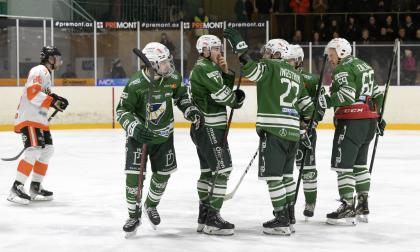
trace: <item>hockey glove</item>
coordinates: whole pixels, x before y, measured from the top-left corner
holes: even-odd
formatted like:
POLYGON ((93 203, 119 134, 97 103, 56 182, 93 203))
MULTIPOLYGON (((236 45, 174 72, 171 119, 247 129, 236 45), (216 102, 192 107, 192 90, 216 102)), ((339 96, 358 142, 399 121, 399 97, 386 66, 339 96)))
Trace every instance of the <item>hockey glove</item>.
POLYGON ((331 105, 331 100, 330 96, 329 96, 325 94, 324 95, 320 95, 318 99, 318 107, 322 109, 328 109, 331 105))
POLYGON ((235 105, 231 108, 237 109, 241 108, 243 104, 245 98, 245 94, 243 90, 239 89, 234 90, 233 92, 235 96, 235 105))
POLYGON ((301 144, 307 149, 312 149, 311 143, 309 135, 308 135, 306 130, 300 130, 300 144, 301 144))
POLYGON ((240 55, 246 53, 248 49, 248 46, 240 34, 236 29, 232 28, 226 28, 223 33, 224 38, 226 38, 232 48, 234 53, 240 55))
POLYGON ((127 136, 133 138, 137 141, 141 143, 151 143, 158 135, 153 131, 145 127, 144 125, 137 121, 132 121, 126 128, 127 136))
POLYGON ((265 131, 262 129, 261 128, 257 128, 256 131, 258 136, 263 139, 265 138, 265 131))
POLYGON ((55 94, 56 93, 52 93, 48 96, 51 96, 53 99, 51 103, 51 107, 55 108, 57 110, 61 111, 61 112, 65 110, 69 104, 67 99, 64 98, 55 94))
POLYGON ((187 108, 184 113, 184 117, 194 125, 195 129, 196 130, 200 129, 204 124, 204 122, 205 122, 203 113, 195 106, 191 106, 187 108))
POLYGON ((386 126, 386 122, 383 118, 379 121, 378 119, 377 127, 376 131, 378 135, 382 136, 384 135, 384 131, 386 126))

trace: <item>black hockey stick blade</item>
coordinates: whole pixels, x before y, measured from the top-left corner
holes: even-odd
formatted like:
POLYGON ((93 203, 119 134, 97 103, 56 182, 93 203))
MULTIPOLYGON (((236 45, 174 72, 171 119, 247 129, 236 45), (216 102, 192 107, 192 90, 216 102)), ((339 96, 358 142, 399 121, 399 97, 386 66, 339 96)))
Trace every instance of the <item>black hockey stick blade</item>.
POLYGON ((23 153, 26 149, 27 148, 23 148, 16 156, 9 158, 1 158, 1 160, 6 161, 14 161, 18 159, 23 153))

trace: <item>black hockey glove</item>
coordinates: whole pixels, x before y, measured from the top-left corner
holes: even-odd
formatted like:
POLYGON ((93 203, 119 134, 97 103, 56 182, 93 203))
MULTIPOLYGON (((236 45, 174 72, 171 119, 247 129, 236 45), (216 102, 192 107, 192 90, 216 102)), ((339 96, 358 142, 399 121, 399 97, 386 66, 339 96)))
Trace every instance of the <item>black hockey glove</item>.
POLYGON ((261 128, 257 128, 256 131, 258 136, 263 139, 265 138, 265 131, 262 129, 261 128))
POLYGON ((379 122, 379 118, 378 120, 377 127, 376 131, 378 135, 382 136, 384 135, 384 131, 386 126, 386 121, 382 118, 379 122))
POLYGON ((196 131, 197 130, 199 129, 204 125, 205 121, 204 116, 202 112, 195 106, 191 106, 187 108, 184 113, 184 117, 194 125, 196 131))
POLYGON ((237 109, 241 108, 243 104, 245 98, 245 94, 243 90, 239 89, 234 90, 233 92, 235 96, 235 105, 231 108, 237 109))
POLYGON ((224 38, 228 41, 232 48, 234 53, 240 55, 246 53, 248 49, 248 46, 240 34, 236 29, 232 28, 226 28, 223 33, 224 38))
POLYGON ((51 96, 53 99, 51 103, 51 107, 55 108, 57 110, 61 111, 61 112, 65 110, 69 104, 68 100, 63 97, 59 96, 54 93, 52 93, 48 96, 51 96))
POLYGON ((141 143, 151 143, 158 135, 153 131, 147 128, 145 128, 145 125, 137 121, 132 121, 126 128, 127 136, 133 138, 137 141, 141 143))
POLYGON ((306 130, 301 130, 300 133, 300 143, 307 149, 312 149, 311 141, 309 135, 308 135, 306 130))

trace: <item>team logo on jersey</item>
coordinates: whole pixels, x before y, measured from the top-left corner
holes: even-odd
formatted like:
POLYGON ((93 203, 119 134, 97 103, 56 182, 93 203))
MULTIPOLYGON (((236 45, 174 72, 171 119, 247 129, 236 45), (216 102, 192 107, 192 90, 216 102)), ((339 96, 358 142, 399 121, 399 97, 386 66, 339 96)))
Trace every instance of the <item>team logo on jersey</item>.
POLYGON ((172 148, 171 151, 170 149, 166 155, 166 165, 164 166, 168 167, 173 165, 175 160, 175 153, 174 155, 172 148))
POLYGON ((166 105, 166 101, 165 101, 161 103, 154 103, 150 105, 149 116, 149 121, 155 125, 158 125, 160 121, 164 115, 166 111, 167 106, 166 105))
POLYGON ((279 130, 279 135, 283 137, 287 136, 287 130, 286 130, 283 128, 279 130))

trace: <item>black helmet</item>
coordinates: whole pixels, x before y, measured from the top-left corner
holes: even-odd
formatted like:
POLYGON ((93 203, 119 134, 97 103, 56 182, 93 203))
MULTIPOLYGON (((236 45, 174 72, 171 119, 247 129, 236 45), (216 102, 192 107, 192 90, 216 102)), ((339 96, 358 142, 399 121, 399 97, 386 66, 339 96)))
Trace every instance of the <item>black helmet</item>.
POLYGON ((61 56, 61 54, 58 49, 54 46, 43 46, 40 52, 40 56, 41 62, 45 61, 49 61, 48 60, 50 56, 54 56, 56 55, 61 56))

